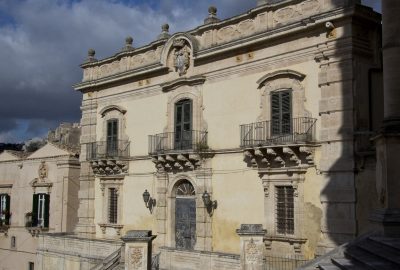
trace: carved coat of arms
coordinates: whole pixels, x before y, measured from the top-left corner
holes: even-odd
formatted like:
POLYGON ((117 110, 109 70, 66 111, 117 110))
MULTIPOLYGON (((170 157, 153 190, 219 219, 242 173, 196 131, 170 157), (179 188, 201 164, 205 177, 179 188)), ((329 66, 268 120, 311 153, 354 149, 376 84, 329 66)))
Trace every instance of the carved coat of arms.
POLYGON ((259 249, 253 239, 251 239, 251 240, 246 246, 246 263, 253 264, 254 264, 258 263, 261 257, 261 253, 259 249))
POLYGON ((40 166, 39 164, 38 174, 38 178, 41 180, 43 180, 47 178, 48 176, 48 167, 46 163, 45 162, 41 162, 40 166))
POLYGON ((190 65, 190 52, 189 48, 185 45, 185 40, 181 39, 174 41, 175 52, 174 53, 174 65, 175 69, 179 74, 180 76, 185 75, 190 65))
POLYGON ((129 269, 141 269, 143 262, 143 249, 141 248, 130 248, 129 257, 129 264, 131 268, 129 269))

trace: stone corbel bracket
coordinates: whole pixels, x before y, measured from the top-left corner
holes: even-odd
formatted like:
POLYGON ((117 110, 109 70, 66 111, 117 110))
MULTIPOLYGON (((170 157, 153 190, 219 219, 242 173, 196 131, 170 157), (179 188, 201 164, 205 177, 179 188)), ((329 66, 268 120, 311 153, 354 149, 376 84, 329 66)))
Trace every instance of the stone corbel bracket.
POLYGON ((248 165, 249 167, 258 168, 275 168, 298 167, 310 166, 314 165, 314 146, 309 146, 289 145, 287 146, 262 146, 254 148, 250 148, 244 149, 244 160, 248 165))
POLYGON ((108 159, 104 160, 101 160, 91 161, 90 165, 91 165, 93 172, 95 175, 104 176, 108 176, 119 175, 128 173, 129 167, 129 162, 127 161, 118 160, 114 159, 108 159))
POLYGON ((169 172, 176 171, 180 172, 181 171, 187 171, 194 170, 200 167, 202 162, 202 157, 197 153, 183 153, 177 154, 179 153, 171 154, 161 154, 152 156, 152 162, 155 164, 158 171, 164 171, 169 172))

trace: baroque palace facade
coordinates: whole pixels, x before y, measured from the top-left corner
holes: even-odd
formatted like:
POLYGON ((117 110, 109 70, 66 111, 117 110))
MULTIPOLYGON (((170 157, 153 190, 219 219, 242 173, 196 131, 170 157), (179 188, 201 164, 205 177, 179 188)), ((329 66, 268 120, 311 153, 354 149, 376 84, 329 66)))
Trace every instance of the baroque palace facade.
POLYGON ((95 59, 95 50, 89 50, 88 59, 82 64, 84 80, 73 87, 83 94, 81 128, 80 183, 78 221, 74 234, 43 234, 39 247, 39 269, 109 269, 126 265, 126 269, 146 269, 152 259, 162 269, 261 269, 265 258, 276 256, 309 259, 322 254, 368 230, 368 212, 379 204, 380 193, 374 185, 375 157, 369 138, 382 119, 381 95, 380 16, 356 0, 299 0, 271 1, 265 0, 246 13, 220 22, 216 8, 211 7, 204 24, 191 31, 169 35, 169 25, 164 25, 157 40, 143 47, 133 48, 131 38, 127 38, 125 47, 114 56, 101 60, 95 59), (360 197, 370 197, 366 204, 360 197))

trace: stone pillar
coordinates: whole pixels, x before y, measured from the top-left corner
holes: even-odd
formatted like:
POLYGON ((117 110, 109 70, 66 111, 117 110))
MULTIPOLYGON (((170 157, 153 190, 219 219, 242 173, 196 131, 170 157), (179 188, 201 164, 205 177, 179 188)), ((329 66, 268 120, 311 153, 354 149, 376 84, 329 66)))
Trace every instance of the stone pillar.
POLYGON ((382 208, 376 211, 372 215, 371 220, 378 223, 384 234, 388 236, 400 236, 400 202, 399 198, 400 190, 400 168, 398 158, 400 151, 400 78, 399 74, 400 58, 400 36, 398 33, 400 30, 400 16, 398 16, 400 9, 400 1, 396 0, 386 0, 382 2, 383 24, 383 42, 382 46, 383 50, 383 67, 384 89, 384 117, 382 131, 376 138, 377 159, 376 174, 376 184, 379 197, 382 208))
POLYGON ((156 209, 157 229, 157 236, 158 234, 157 244, 159 247, 164 246, 168 243, 166 238, 167 232, 167 228, 166 224, 167 220, 167 195, 168 177, 167 173, 163 171, 159 171, 157 174, 157 205, 156 209))
POLYGON ((153 235, 151 230, 133 230, 128 232, 125 236, 121 238, 125 244, 125 270, 151 270, 152 258, 152 241, 157 237, 153 235))
POLYGON ((94 98, 95 93, 84 94, 81 110, 82 110, 81 129, 81 151, 80 160, 81 164, 80 179, 80 189, 78 195, 79 200, 78 217, 78 223, 75 228, 75 232, 82 235, 90 234, 91 235, 95 234, 96 230, 94 222, 95 214, 94 210, 95 188, 94 184, 95 182, 95 178, 89 162, 87 160, 86 154, 87 148, 87 144, 96 141, 97 104, 95 97, 94 98))
POLYGON ((263 229, 262 224, 242 224, 240 229, 237 230, 237 233, 240 237, 240 248, 241 252, 240 256, 241 264, 241 269, 246 270, 264 270, 264 263, 265 251, 263 240, 266 230, 263 229))

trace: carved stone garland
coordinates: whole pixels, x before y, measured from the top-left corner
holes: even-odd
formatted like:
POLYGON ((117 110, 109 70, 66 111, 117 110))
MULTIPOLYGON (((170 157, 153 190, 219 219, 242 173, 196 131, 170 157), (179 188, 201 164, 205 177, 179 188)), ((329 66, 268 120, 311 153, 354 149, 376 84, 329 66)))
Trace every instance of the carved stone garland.
POLYGON ((264 146, 246 149, 245 148, 244 155, 244 160, 250 167, 267 168, 280 168, 285 167, 308 166, 314 164, 313 157, 313 151, 312 147, 306 146, 300 146, 280 146, 276 147, 270 146, 264 146))
POLYGON ((124 161, 111 159, 106 159, 108 160, 99 160, 93 161, 90 163, 92 168, 95 175, 107 176, 112 175, 117 175, 121 174, 128 173, 128 161, 124 161))
POLYGON ((163 155, 153 156, 152 160, 154 164, 155 163, 157 170, 169 172, 170 171, 178 171, 193 170, 201 166, 201 158, 199 154, 181 154, 167 154, 163 155))

